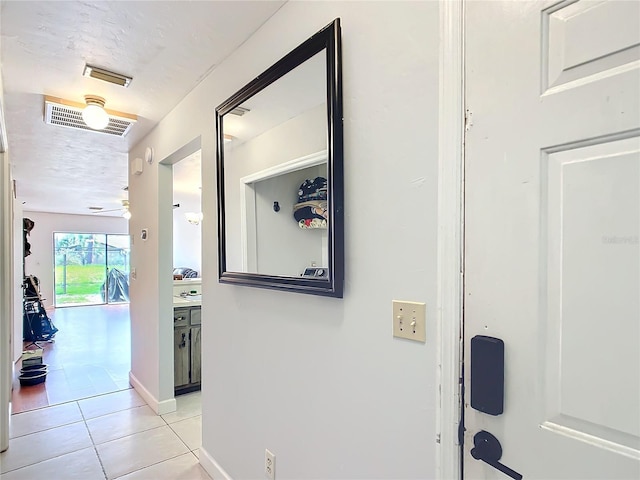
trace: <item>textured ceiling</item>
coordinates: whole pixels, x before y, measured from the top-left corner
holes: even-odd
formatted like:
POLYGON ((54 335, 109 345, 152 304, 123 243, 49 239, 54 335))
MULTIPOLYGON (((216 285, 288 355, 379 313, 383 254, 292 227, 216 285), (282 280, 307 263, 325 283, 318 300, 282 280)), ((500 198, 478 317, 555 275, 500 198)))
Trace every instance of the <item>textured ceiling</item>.
POLYGON ((101 206, 105 209, 117 209, 127 194, 122 188, 127 184, 127 153, 130 147, 139 141, 219 63, 242 43, 282 6, 282 1, 14 1, 0 0, 1 57, 9 156, 17 184, 18 198, 25 210, 64 213, 87 214, 89 206, 101 206), (72 130, 43 123, 44 94, 83 103, 84 94, 95 94, 106 98, 106 108, 138 115, 138 121, 125 139, 92 132, 72 130), (85 63, 134 77, 130 87, 125 88, 81 76, 85 63))

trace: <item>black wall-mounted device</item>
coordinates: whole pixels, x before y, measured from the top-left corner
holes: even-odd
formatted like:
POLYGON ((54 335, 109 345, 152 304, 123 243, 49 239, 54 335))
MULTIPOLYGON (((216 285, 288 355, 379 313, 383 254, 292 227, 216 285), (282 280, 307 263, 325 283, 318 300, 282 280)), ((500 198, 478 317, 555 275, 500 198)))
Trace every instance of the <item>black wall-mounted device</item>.
POLYGON ((494 416, 502 414, 504 410, 504 342, 500 339, 492 337, 478 335, 471 338, 471 407, 477 410, 494 416))

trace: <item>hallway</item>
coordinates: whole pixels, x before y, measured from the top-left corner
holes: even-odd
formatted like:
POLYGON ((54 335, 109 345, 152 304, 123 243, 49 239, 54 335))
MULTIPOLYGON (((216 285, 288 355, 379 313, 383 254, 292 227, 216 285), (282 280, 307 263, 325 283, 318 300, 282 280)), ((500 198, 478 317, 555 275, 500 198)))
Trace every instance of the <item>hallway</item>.
POLYGON ((43 477, 53 480, 102 480, 106 479, 151 480, 206 480, 210 478, 197 462, 201 440, 201 400, 200 391, 177 397, 177 411, 161 416, 156 415, 133 389, 122 391, 66 403, 11 416, 9 449, 0 455, 0 480, 31 480, 43 477))
POLYGON ((18 378, 20 367, 19 362, 15 368, 12 397, 12 413, 17 413, 130 388, 128 378, 131 358, 129 304, 111 305, 70 307, 47 310, 48 315, 58 329, 53 342, 40 342, 44 349, 43 362, 48 365, 49 372, 45 384, 21 387, 18 378))

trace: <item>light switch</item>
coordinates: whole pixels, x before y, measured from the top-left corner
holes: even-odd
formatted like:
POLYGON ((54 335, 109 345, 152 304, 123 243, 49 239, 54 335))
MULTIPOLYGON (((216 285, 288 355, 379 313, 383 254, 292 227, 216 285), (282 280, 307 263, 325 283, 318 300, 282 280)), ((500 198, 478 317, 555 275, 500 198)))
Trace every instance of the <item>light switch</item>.
POLYGON ((421 342, 426 342, 426 303, 393 300, 393 337, 404 338, 421 342))

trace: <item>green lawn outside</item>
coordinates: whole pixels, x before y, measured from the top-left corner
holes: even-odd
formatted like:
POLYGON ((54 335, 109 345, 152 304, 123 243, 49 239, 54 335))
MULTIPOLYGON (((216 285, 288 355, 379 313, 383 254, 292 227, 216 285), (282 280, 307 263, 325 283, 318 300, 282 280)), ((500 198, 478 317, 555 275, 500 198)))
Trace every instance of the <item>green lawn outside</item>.
MULTIPOLYGON (((105 265, 66 265, 66 293, 64 288, 65 280, 65 272, 63 266, 55 266, 55 277, 56 305, 69 304, 103 303, 101 295, 101 287, 105 280, 106 276, 105 265)), ((125 271, 125 267, 120 264, 110 267, 125 271)))

